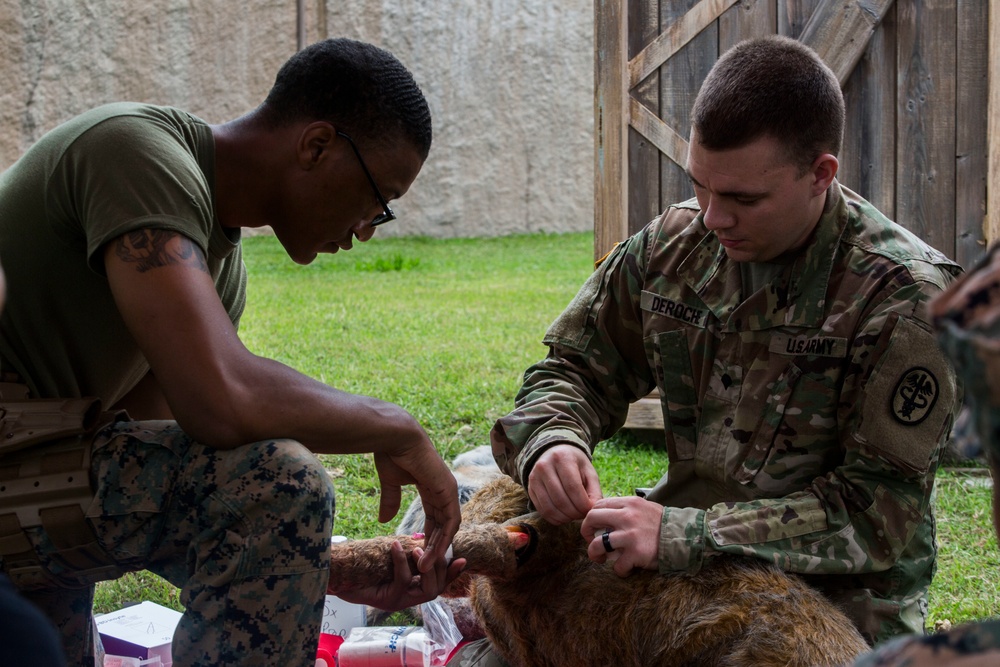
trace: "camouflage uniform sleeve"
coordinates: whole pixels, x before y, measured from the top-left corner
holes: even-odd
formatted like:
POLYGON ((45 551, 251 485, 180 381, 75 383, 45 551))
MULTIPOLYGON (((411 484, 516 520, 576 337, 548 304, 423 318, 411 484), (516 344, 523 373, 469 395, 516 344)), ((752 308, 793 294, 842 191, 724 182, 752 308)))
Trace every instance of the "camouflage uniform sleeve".
POLYGON ((549 346, 548 357, 527 369, 512 412, 496 422, 491 435, 494 456, 502 469, 523 485, 535 460, 546 449, 556 444, 572 444, 591 455, 594 446, 617 431, 624 423, 629 404, 652 391, 655 385, 643 351, 642 329, 638 297, 643 267, 647 256, 648 228, 616 247, 593 273, 570 304, 548 329, 543 341, 549 346))
MULTIPOLYGON (((748 555, 771 561, 783 569, 804 574, 846 574, 884 571, 893 566, 926 519, 938 458, 961 399, 952 368, 940 350, 928 323, 927 302, 940 289, 927 283, 913 282, 898 286, 869 310, 855 337, 840 395, 822 398, 837 401, 839 443, 831 443, 830 452, 844 459, 831 463, 832 471, 813 480, 807 488, 783 497, 720 503, 705 510, 666 508, 662 517, 660 541, 660 571, 697 570, 706 556, 724 553, 748 555)), ((794 467, 794 451, 788 463, 794 467)))

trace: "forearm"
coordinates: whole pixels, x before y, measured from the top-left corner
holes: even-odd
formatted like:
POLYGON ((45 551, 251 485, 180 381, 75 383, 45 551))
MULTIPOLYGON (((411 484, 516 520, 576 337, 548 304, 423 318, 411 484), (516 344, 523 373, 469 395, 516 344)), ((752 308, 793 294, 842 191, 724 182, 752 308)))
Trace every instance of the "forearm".
POLYGON ((135 420, 174 419, 174 416, 160 386, 152 372, 148 372, 119 402, 112 406, 112 410, 126 410, 130 418, 135 420))
POLYGON ((645 352, 637 286, 641 283, 648 232, 643 231, 619 246, 590 277, 570 304, 549 328, 542 341, 551 348, 548 356, 527 370, 512 413, 497 422, 492 433, 495 457, 507 473, 519 480, 529 472, 532 462, 546 449, 557 443, 572 444, 589 452, 596 443, 610 436, 623 425, 630 403, 648 394, 655 385, 645 352))
POLYGON ((746 555, 770 561, 789 571, 807 574, 855 574, 884 571, 895 564, 923 521, 930 501, 933 470, 921 476, 884 473, 859 475, 860 466, 850 464, 816 480, 807 489, 784 497, 715 505, 705 510, 665 508, 661 525, 659 570, 697 570, 705 559, 720 554, 746 555))
POLYGON ((612 434, 621 427, 628 409, 628 403, 607 386, 600 386, 581 358, 561 350, 553 350, 549 357, 530 368, 526 374, 524 383, 515 401, 515 408, 511 413, 497 421, 491 435, 495 454, 506 472, 519 481, 528 474, 534 461, 547 449, 557 444, 571 444, 590 454, 594 445, 612 434))
POLYGON ((422 573, 442 556, 460 522, 460 512, 455 479, 419 423, 399 406, 369 397, 346 393, 314 380, 276 361, 256 357, 240 365, 224 401, 213 402, 214 411, 198 411, 197 403, 184 398, 184 409, 175 408, 180 426, 192 436, 216 447, 238 447, 245 443, 274 438, 290 438, 300 442, 318 454, 372 453, 381 488, 379 521, 388 522, 399 510, 402 485, 415 484, 426 514, 427 551, 420 564, 422 573))
POLYGON ((207 444, 221 448, 229 448, 269 438, 292 438, 319 454, 390 453, 418 444, 431 446, 426 434, 415 419, 399 406, 370 397, 348 393, 315 380, 279 362, 246 353, 246 358, 229 364, 234 370, 226 373, 221 380, 204 380, 211 390, 189 386, 174 394, 172 404, 179 423, 189 434, 207 444))

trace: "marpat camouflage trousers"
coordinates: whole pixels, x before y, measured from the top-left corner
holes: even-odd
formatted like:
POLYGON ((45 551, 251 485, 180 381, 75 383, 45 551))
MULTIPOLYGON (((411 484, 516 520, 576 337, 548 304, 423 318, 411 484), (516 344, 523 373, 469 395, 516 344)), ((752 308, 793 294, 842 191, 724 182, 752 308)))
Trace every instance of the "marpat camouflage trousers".
MULTIPOLYGON (((329 549, 334 507, 333 487, 322 465, 312 453, 294 440, 262 441, 231 450, 216 450, 195 442, 172 421, 122 422, 107 426, 95 437, 91 470, 96 494, 87 516, 110 560, 124 571, 149 570, 177 586, 185 611, 175 633, 171 652, 176 667, 242 665, 314 666, 329 568, 329 549)), ((50 589, 24 593, 47 613, 62 633, 69 665, 102 665, 103 655, 92 617, 94 586, 82 590, 50 589)), ((45 565, 54 570, 59 566, 45 556, 54 547, 40 528, 30 536, 45 565)))

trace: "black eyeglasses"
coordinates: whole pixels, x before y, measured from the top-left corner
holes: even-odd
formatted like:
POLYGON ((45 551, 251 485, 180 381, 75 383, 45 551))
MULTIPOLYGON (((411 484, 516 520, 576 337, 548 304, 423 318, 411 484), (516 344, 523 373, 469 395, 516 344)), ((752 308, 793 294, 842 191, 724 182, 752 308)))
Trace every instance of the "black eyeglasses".
POLYGON ((370 227, 376 227, 396 219, 396 216, 381 193, 365 163, 356 145, 350 136, 337 130, 337 135, 346 139, 351 146, 377 198, 383 209, 383 213, 376 215, 370 223, 370 227))

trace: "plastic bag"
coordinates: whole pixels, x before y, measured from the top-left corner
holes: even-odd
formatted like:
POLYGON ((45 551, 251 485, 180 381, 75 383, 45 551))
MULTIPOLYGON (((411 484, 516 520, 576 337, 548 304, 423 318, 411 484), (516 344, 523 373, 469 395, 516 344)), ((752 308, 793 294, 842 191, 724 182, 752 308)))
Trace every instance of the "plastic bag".
POLYGON ((434 667, 444 665, 459 643, 463 641, 463 636, 456 624, 451 609, 441 602, 439 597, 419 606, 423 621, 423 625, 430 639, 436 646, 430 665, 434 667))

